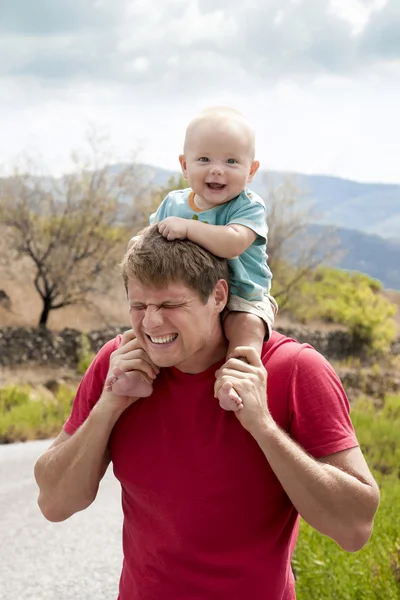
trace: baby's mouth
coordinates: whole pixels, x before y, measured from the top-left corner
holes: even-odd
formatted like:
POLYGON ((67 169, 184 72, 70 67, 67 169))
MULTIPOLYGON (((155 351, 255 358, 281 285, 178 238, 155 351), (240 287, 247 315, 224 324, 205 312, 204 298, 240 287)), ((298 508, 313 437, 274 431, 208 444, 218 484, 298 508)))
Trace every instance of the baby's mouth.
POLYGON ((225 184, 221 184, 212 182, 206 184, 211 190, 215 190, 219 191, 225 188, 226 186, 225 184))

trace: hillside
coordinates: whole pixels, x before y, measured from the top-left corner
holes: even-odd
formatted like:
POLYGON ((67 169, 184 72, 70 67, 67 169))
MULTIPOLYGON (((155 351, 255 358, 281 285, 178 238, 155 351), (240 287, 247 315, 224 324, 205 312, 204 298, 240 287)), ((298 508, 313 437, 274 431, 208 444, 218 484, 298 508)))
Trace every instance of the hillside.
MULTIPOLYGON (((318 225, 313 225, 311 231, 320 231, 322 227, 328 225, 338 227, 337 234, 343 248, 343 255, 332 265, 344 269, 361 271, 381 281, 386 288, 400 290, 400 184, 361 183, 330 176, 261 171, 256 177, 252 185, 253 189, 264 197, 266 186, 275 187, 288 179, 295 182, 301 192, 300 201, 313 201, 318 225)), ((146 186, 153 187, 166 185, 170 177, 178 173, 143 164, 136 166, 146 186)), ((122 169, 124 165, 114 164, 109 167, 110 173, 115 173, 122 169)), ((124 202, 121 206, 121 215, 125 215, 124 202)), ((45 184, 50 185, 46 179, 45 184)))
MULTIPOLYGON (((263 172, 257 175, 251 187, 261 195, 265 194, 265 182, 274 187, 282 183, 287 178, 296 183, 307 201, 312 200, 315 204, 315 210, 319 224, 311 226, 310 231, 320 233, 325 224, 337 227, 337 235, 343 248, 343 255, 334 262, 333 266, 349 270, 361 271, 381 281, 385 288, 400 290, 400 185, 360 183, 329 176, 271 172, 263 172)), ((164 186, 170 177, 178 173, 143 165, 143 169, 154 186, 164 186)))
MULTIPOLYGON (((259 172, 251 186, 255 192, 265 196, 266 180, 273 188, 288 179, 295 182, 305 199, 314 203, 316 213, 321 224, 326 224, 378 235, 385 238, 400 238, 400 184, 364 183, 323 175, 307 175, 298 173, 280 172, 271 172, 263 170, 259 172)), ((172 174, 176 176, 177 172, 168 171, 155 167, 143 165, 143 171, 147 174, 153 185, 165 185, 172 174)))
MULTIPOLYGON (((339 227, 335 233, 343 249, 343 254, 337 257, 333 262, 333 266, 346 270, 363 272, 380 281, 386 289, 400 290, 400 240, 385 239, 377 235, 366 234, 361 231, 339 227)), ((318 225, 314 225, 309 228, 312 234, 320 236, 325 226, 318 225)))

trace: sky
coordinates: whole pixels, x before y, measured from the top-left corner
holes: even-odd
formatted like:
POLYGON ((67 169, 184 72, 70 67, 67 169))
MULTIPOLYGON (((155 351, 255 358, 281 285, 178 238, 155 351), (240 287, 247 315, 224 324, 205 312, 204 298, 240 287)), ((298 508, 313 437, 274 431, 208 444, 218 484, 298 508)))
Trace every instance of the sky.
POLYGON ((400 183, 400 0, 205 0, 18 0, 0 0, 0 168, 7 173, 23 153, 39 158, 54 175, 71 169, 71 151, 83 148, 89 131, 95 130, 109 139, 112 160, 121 161, 133 159, 169 169, 177 169, 186 125, 200 110, 213 105, 229 105, 243 112, 253 124, 257 138, 257 157, 263 169, 328 174, 357 180, 400 183))

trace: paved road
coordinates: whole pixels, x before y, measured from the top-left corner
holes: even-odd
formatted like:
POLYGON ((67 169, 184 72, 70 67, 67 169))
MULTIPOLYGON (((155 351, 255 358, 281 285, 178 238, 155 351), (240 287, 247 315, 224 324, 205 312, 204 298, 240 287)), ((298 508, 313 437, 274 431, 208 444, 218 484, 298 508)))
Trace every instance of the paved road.
POLYGON ((88 509, 65 522, 55 524, 47 522, 42 516, 37 506, 37 487, 32 475, 35 459, 49 445, 49 441, 0 446, 0 600, 113 600, 117 598, 118 582, 121 565, 121 516, 119 488, 110 469, 102 482, 96 502, 88 509))

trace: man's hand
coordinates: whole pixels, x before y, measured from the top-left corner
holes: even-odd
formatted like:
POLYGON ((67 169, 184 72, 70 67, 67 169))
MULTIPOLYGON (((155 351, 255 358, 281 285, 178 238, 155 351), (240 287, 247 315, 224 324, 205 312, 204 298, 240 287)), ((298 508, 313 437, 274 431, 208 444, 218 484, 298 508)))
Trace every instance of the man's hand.
POLYGON ((148 355, 140 346, 132 330, 128 330, 123 334, 121 343, 118 349, 113 352, 110 357, 110 364, 104 388, 104 392, 102 396, 102 403, 111 403, 117 409, 123 410, 140 398, 146 397, 152 394, 153 382, 159 372, 159 368, 151 361, 148 355))
POLYGON ((269 412, 267 404, 266 384, 267 380, 267 372, 262 363, 260 357, 253 347, 237 347, 229 359, 216 373, 216 380, 214 390, 214 395, 217 396, 218 391, 223 387, 227 394, 232 388, 237 392, 243 403, 243 408, 234 413, 244 428, 253 434, 265 425, 272 423, 272 418, 269 412), (244 358, 247 362, 239 359, 244 358))
POLYGON ((187 239, 188 228, 190 220, 184 218, 176 217, 168 217, 161 221, 158 226, 158 231, 169 241, 177 239, 187 239))

